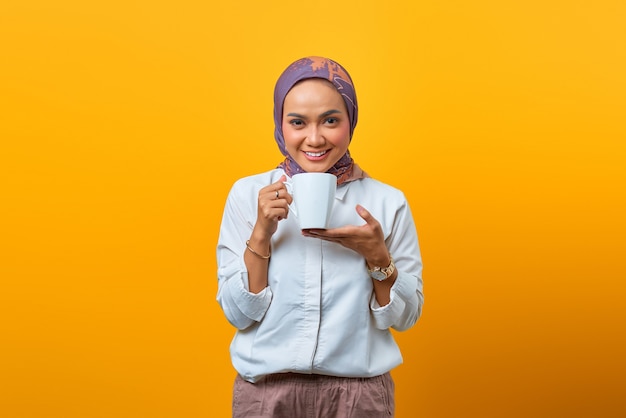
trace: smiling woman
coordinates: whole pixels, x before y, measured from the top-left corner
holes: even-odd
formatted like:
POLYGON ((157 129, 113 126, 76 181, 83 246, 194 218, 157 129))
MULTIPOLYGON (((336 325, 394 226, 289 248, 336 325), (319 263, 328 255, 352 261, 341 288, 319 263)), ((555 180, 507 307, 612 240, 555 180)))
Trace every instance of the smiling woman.
POLYGON ((358 111, 356 96, 351 78, 342 66, 328 58, 308 57, 295 62, 284 71, 276 84, 274 100, 275 140, 286 159, 275 169, 238 180, 231 189, 223 216, 217 252, 218 270, 218 300, 228 320, 237 330, 231 346, 231 360, 237 372, 233 396, 233 417, 392 417, 395 409, 394 384, 389 372, 403 361, 391 330, 401 331, 411 328, 420 316, 423 301, 421 272, 422 266, 416 230, 407 201, 401 191, 371 178, 355 164, 348 150, 356 126, 358 111), (294 198, 285 184, 303 173, 329 173, 336 190, 328 229, 302 229, 290 213, 290 205, 301 196, 301 189, 294 198))
POLYGON ((282 128, 286 149, 288 153, 305 172, 325 172, 335 165, 342 156, 346 154, 350 140, 350 122, 346 107, 340 94, 330 82, 320 79, 309 79, 300 82, 292 88, 286 97, 283 106, 283 113, 282 128))

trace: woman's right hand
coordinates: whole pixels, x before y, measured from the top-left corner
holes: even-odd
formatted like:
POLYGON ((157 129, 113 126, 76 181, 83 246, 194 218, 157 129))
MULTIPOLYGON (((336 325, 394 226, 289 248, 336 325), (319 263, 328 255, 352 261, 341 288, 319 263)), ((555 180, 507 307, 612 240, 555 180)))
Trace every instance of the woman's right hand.
POLYGON ((288 192, 284 182, 287 180, 284 174, 278 181, 263 188, 259 191, 258 198, 258 211, 257 220, 254 229, 253 234, 258 233, 262 234, 264 239, 268 239, 277 231, 278 222, 288 217, 289 211, 289 206, 292 202, 292 197, 288 192))

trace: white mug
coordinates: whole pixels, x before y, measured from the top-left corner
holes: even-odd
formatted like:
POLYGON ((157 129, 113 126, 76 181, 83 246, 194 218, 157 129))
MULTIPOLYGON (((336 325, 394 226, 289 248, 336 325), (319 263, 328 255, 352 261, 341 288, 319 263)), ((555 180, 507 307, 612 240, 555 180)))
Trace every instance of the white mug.
POLYGON ((300 173, 293 176, 290 183, 286 183, 292 187, 293 203, 292 201, 291 210, 296 217, 301 229, 324 229, 328 228, 330 218, 335 197, 337 183, 337 179, 335 175, 327 173, 300 173))

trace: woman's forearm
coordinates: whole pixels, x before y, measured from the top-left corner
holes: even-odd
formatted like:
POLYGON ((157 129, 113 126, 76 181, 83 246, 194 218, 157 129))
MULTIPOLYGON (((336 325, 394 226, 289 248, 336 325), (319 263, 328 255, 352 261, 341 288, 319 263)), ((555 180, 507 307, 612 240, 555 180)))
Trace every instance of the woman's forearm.
POLYGON ((249 291, 256 294, 262 291, 268 284, 268 268, 271 255, 270 250, 270 239, 258 238, 253 235, 247 243, 247 245, 244 256, 244 261, 248 271, 249 291))

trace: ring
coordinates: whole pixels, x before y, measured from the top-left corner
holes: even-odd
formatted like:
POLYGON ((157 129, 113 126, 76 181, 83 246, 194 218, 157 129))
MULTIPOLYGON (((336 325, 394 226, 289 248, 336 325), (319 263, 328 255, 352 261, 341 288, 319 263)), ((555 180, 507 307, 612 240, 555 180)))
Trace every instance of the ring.
POLYGON ((276 190, 276 199, 279 199, 279 190, 276 190))

